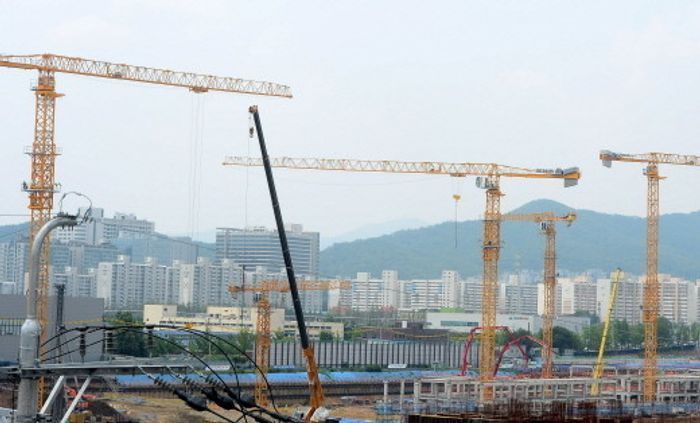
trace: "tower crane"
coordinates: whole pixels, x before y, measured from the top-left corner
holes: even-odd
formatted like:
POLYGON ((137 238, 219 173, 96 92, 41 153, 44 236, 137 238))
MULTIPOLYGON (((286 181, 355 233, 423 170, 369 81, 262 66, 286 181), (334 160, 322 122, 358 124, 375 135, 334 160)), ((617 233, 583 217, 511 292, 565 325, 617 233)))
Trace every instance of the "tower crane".
MULTIPOLYGON (((622 275, 622 270, 617 268, 612 278, 610 296, 608 303, 608 310, 602 333, 597 359, 594 365, 592 377, 596 381, 600 379, 602 376, 604 368, 604 355, 610 326, 612 319, 613 311, 616 300, 619 287, 619 283, 622 275)), ((599 391, 599 384, 594 384, 591 388, 591 395, 598 395, 599 391)))
MULTIPOLYGON (((498 274, 498 263, 500 248, 500 224, 501 220, 500 199, 503 194, 500 189, 500 181, 501 177, 512 178, 539 179, 563 179, 565 188, 576 185, 581 175, 579 169, 575 167, 564 169, 532 169, 509 166, 492 163, 457 163, 421 161, 367 160, 278 157, 269 159, 271 167, 312 170, 381 173, 422 174, 445 175, 455 177, 477 176, 477 186, 486 191, 486 204, 484 218, 483 253, 483 263, 482 324, 485 328, 481 340, 480 367, 480 375, 483 380, 492 380, 495 363, 496 305, 498 274)), ((263 159, 250 157, 230 156, 223 161, 224 166, 263 166, 263 159)))
POLYGON ((644 360, 643 375, 644 381, 643 396, 644 402, 651 402, 656 399, 657 349, 658 344, 657 335, 657 329, 659 310, 658 254, 659 189, 659 181, 664 178, 660 176, 658 168, 660 164, 665 164, 691 166, 700 166, 700 156, 663 153, 654 152, 639 154, 616 153, 606 150, 602 150, 599 157, 605 167, 611 167, 613 161, 640 163, 646 163, 644 173, 647 178, 647 242, 646 277, 643 288, 643 302, 642 319, 644 327, 644 360))
POLYGON ((570 212, 561 216, 557 216, 553 213, 549 212, 541 213, 517 214, 506 214, 502 215, 502 220, 507 221, 522 221, 535 222, 540 224, 541 233, 545 236, 546 241, 544 255, 544 311, 542 340, 544 341, 543 353, 542 378, 552 378, 553 374, 553 323, 556 313, 556 222, 565 222, 569 227, 576 218, 576 213, 570 212))
MULTIPOLYGON (((256 403, 261 406, 269 406, 268 388, 266 379, 269 368, 269 351, 271 343, 270 313, 271 309, 269 297, 269 292, 289 292, 290 288, 286 282, 277 280, 263 280, 256 286, 248 286, 242 287, 231 284, 228 289, 231 294, 235 294, 243 292, 253 292, 258 294, 256 303, 257 313, 255 361, 257 366, 256 372, 255 397, 256 403)), ((346 280, 313 280, 309 281, 299 281, 298 290, 321 290, 348 289, 352 288, 351 282, 346 280)))
MULTIPOLYGON (((35 128, 33 145, 25 151, 31 156, 31 181, 22 185, 29 196, 30 222, 30 243, 32 243, 39 228, 50 219, 54 194, 61 188, 55 181, 55 161, 60 152, 55 143, 55 109, 56 99, 64 95, 56 92, 55 74, 62 73, 184 88, 196 93, 204 93, 209 91, 292 98, 290 86, 269 82, 176 71, 51 54, 34 54, 30 55, 0 55, 0 67, 39 71, 35 89, 35 128)), ((38 302, 38 319, 41 330, 41 344, 45 342, 47 325, 48 305, 47 301, 49 272, 50 242, 44 244, 39 275, 38 302)), ((43 391, 38 398, 43 398, 43 391)))

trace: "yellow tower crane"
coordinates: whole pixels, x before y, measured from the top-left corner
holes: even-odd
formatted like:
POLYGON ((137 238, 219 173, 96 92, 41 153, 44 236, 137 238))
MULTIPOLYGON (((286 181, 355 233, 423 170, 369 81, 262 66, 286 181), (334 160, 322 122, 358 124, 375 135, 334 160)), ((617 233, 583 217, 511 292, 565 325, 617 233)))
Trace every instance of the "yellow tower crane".
POLYGON ((659 182, 662 178, 659 173, 658 166, 664 164, 691 166, 700 166, 700 156, 663 153, 656 152, 640 154, 615 153, 604 149, 599 156, 604 166, 611 167, 613 161, 641 163, 646 163, 644 173, 647 177, 647 243, 646 276, 643 288, 643 308, 642 319, 644 327, 644 364, 643 371, 644 381, 643 398, 645 402, 655 401, 656 397, 657 362, 657 329, 659 310, 658 249, 659 193, 659 182))
MULTIPOLYGON (((597 358, 593 370, 592 378, 597 381, 602 377, 604 366, 604 357, 609 330, 610 325, 612 321, 613 311, 616 300, 620 280, 622 276, 622 270, 617 268, 611 280, 610 295, 607 314, 604 325, 599 348, 597 358)), ((599 384, 594 384, 591 388, 591 395, 598 395, 599 391, 599 384)))
MULTIPOLYGON (((54 195, 61 186, 55 182, 55 159, 60 152, 55 143, 55 99, 64 95, 56 92, 55 73, 62 73, 184 88, 196 93, 202 93, 210 91, 291 98, 292 96, 290 87, 276 83, 177 71, 109 62, 51 54, 34 54, 32 55, 0 55, 0 67, 12 68, 38 71, 38 80, 35 89, 35 128, 33 145, 27 152, 31 158, 31 181, 22 185, 28 194, 31 217, 30 226, 30 244, 39 229, 50 219, 53 206, 54 195)), ((38 302, 38 319, 41 330, 41 344, 45 343, 48 313, 47 297, 49 272, 50 243, 46 242, 43 247, 37 296, 38 302)), ((43 398, 43 384, 41 382, 39 399, 43 398)))
MULTIPOLYGON (((286 281, 272 280, 259 281, 258 286, 251 286, 241 287, 234 285, 230 285, 228 290, 232 294, 244 292, 253 292, 258 294, 256 301, 257 313, 255 360, 257 365, 256 374, 255 397, 257 405, 264 406, 269 406, 269 395, 266 379, 269 368, 269 351, 271 343, 271 336, 270 317, 271 307, 269 297, 269 292, 289 292, 290 288, 286 281)), ((298 290, 312 291, 341 289, 348 289, 352 288, 351 282, 346 280, 313 280, 298 282, 298 290)))
MULTIPOLYGON (((566 169, 531 169, 501 165, 492 163, 454 163, 425 161, 415 162, 384 160, 325 159, 317 158, 295 158, 282 157, 270 159, 271 166, 280 168, 314 170, 380 173, 420 174, 445 175, 455 177, 477 176, 477 186, 486 190, 486 204, 484 217, 483 262, 482 324, 485 328, 482 336, 480 356, 480 375, 483 380, 489 380, 493 377, 495 362, 496 308, 497 304, 498 262, 501 245, 500 238, 500 199, 503 194, 500 189, 500 178, 553 179, 563 179, 565 187, 576 185, 581 175, 579 169, 575 167, 566 169)), ((227 166, 263 166, 262 159, 249 157, 232 157, 226 158, 223 164, 227 166)))
POLYGON ((572 212, 557 217, 554 213, 548 212, 541 213, 517 214, 506 214, 502 215, 502 220, 507 221, 522 221, 535 222, 540 224, 542 234, 545 235, 544 268, 544 305, 543 332, 542 339, 545 345, 543 352, 542 378, 553 378, 553 324, 556 312, 556 222, 566 222, 569 227, 576 218, 576 214, 572 212))

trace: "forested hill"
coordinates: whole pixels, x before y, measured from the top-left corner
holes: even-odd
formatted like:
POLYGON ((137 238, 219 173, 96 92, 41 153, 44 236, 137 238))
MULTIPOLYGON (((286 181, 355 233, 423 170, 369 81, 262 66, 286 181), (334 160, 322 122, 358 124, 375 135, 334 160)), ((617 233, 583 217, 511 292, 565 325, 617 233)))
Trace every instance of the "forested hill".
MULTIPOLYGON (((401 278, 438 278, 442 270, 458 270, 463 276, 480 275, 482 266, 480 246, 482 221, 464 221, 457 224, 457 247, 455 247, 455 222, 447 222, 417 229, 400 231, 384 236, 333 245, 321 252, 321 271, 324 276, 354 277, 357 271, 368 271, 377 276, 384 269, 398 270, 401 278)), ((643 274, 645 265, 646 226, 644 218, 608 214, 587 210, 575 210, 579 218, 569 227, 561 223, 557 227, 557 251, 559 268, 571 271, 599 270, 608 271, 619 266, 628 272, 643 274)), ((660 223, 660 272, 694 279, 700 277, 700 211, 691 213, 662 215, 660 223)), ((542 269, 544 241, 537 224, 526 222, 503 222, 502 227, 502 248, 500 266, 501 271, 512 271, 518 268, 536 270, 542 269)), ((573 209, 550 200, 535 200, 512 212, 527 213, 549 211, 564 213, 573 209)))

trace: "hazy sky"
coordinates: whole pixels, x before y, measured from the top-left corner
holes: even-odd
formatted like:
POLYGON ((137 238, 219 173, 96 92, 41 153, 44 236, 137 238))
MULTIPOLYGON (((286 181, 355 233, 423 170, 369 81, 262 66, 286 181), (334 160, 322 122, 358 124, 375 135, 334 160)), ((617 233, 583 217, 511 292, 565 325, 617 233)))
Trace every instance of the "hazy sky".
MULTIPOLYGON (((262 171, 222 167, 224 155, 260 154, 256 145, 247 139, 247 105, 259 104, 271 155, 279 156, 494 162, 527 167, 581 167, 584 175, 578 187, 565 189, 556 181, 502 180, 504 211, 543 196, 572 206, 625 214, 645 214, 645 183, 641 165, 619 164, 604 169, 596 157, 600 148, 628 152, 665 151, 700 155, 700 3, 688 1, 659 2, 465 1, 174 1, 0 1, 0 53, 19 54, 50 52, 118 62, 288 83, 296 96, 291 100, 213 93, 202 96, 179 89, 58 74, 58 91, 67 95, 58 100, 56 138, 63 151, 57 162, 57 179, 65 189, 84 192, 109 214, 123 210, 156 221, 158 230, 168 233, 206 232, 218 226, 273 223, 262 171), (202 110, 202 174, 197 207, 192 207, 190 168, 200 161, 191 155, 197 110, 202 110)), ((408 218, 434 223, 454 218, 453 191, 462 192, 459 219, 478 218, 485 198, 471 177, 458 183, 448 177, 276 171, 285 219, 332 236, 369 224, 408 218)), ((29 162, 22 149, 33 141, 34 100, 30 89, 35 72, 0 68, 0 182, 0 214, 25 213, 27 200, 19 185, 29 177, 29 162)), ((685 212, 700 209, 697 185, 700 168, 662 168, 669 178, 662 183, 662 212, 685 212)), ((0 224, 23 219, 2 217, 0 224)))

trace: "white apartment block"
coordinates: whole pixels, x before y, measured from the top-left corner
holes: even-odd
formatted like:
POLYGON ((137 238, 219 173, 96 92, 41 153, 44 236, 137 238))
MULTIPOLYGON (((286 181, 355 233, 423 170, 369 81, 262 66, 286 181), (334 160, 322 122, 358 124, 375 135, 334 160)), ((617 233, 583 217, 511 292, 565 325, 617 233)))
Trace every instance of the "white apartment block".
POLYGON ((483 282, 481 278, 476 278, 472 277, 461 281, 459 285, 460 295, 460 301, 458 305, 468 311, 479 312, 481 309, 482 300, 483 282))
POLYGON ((527 284, 516 281, 512 281, 499 284, 498 304, 500 313, 508 314, 527 315, 536 315, 538 310, 538 286, 534 284, 527 284))
POLYGON ((597 308, 597 284, 585 275, 574 278, 557 278, 557 306, 558 314, 563 315, 570 315, 580 311, 585 311, 595 315, 597 308))
POLYGON ((398 277, 398 272, 391 270, 383 270, 381 278, 372 278, 368 272, 358 272, 356 278, 351 281, 353 287, 349 290, 340 291, 339 306, 349 307, 358 311, 366 311, 382 309, 398 309, 401 304, 401 286, 398 277))
POLYGON ((24 290, 27 268, 28 270, 28 261, 29 245, 27 240, 14 240, 0 244, 0 281, 5 285, 9 286, 13 294, 23 294, 24 290))
MULTIPOLYGON (((613 311, 613 320, 625 320, 631 324, 637 324, 641 322, 642 290, 642 283, 637 279, 633 279, 624 275, 619 283, 617 295, 613 311)), ((605 278, 597 280, 597 308, 596 313, 603 322, 607 317, 611 292, 611 278, 605 278)))
POLYGON ((155 260, 148 258, 144 264, 131 263, 128 256, 119 256, 116 262, 110 263, 99 263, 97 272, 96 296, 105 300, 105 306, 112 309, 138 308, 147 303, 164 303, 168 297, 167 286, 167 266, 158 265, 155 260))
POLYGON ((173 298, 177 304, 201 307, 212 305, 234 305, 235 299, 228 290, 229 285, 240 286, 243 276, 243 269, 229 259, 224 259, 218 264, 214 264, 208 259, 199 257, 196 264, 189 264, 175 263, 173 267, 171 282, 173 286, 177 285, 178 298, 173 298))
POLYGON ((54 284, 65 284, 65 295, 73 297, 97 297, 97 275, 94 269, 88 269, 85 274, 80 273, 78 268, 74 267, 65 267, 62 272, 58 273, 54 272, 52 278, 54 284))
POLYGON ((332 293, 329 308, 339 307, 348 308, 359 311, 366 311, 382 309, 409 309, 413 310, 434 309, 459 306, 461 299, 461 281, 458 272, 446 270, 442 272, 441 279, 429 279, 399 280, 398 272, 393 270, 383 270, 381 278, 373 278, 368 272, 359 272, 351 282, 353 288, 332 293))
POLYGON ((660 306, 659 315, 675 323, 688 324, 697 320, 697 302, 696 285, 692 282, 665 274, 659 274, 660 290, 659 301, 660 299, 660 306))
POLYGON ((443 271, 442 279, 416 279, 408 281, 401 281, 401 290, 402 296, 400 308, 405 309, 419 310, 424 309, 437 309, 449 307, 457 307, 459 298, 459 287, 458 274, 453 271, 443 271))

